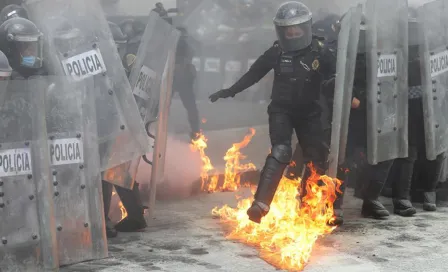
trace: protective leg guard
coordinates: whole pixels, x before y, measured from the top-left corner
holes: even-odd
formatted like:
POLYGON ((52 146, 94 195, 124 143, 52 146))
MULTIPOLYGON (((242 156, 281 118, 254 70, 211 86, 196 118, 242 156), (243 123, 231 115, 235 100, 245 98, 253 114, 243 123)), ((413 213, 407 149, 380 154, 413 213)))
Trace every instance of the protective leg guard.
POLYGON ((261 223, 261 218, 265 216, 268 212, 276 191, 285 169, 291 157, 291 148, 285 145, 280 145, 272 147, 272 153, 267 157, 265 165, 261 174, 260 180, 255 195, 255 199, 252 205, 247 212, 250 220, 257 223, 261 223))

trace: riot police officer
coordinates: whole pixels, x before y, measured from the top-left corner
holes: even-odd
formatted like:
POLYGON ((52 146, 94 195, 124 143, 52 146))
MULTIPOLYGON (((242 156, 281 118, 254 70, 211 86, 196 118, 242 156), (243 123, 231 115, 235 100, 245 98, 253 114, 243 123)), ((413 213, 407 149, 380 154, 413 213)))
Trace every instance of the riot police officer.
POLYGON ((423 190, 423 209, 427 211, 436 211, 436 189, 442 169, 444 157, 444 153, 439 154, 436 159, 431 161, 426 159, 425 126, 424 128, 425 119, 422 99, 423 95, 422 89, 421 66, 419 51, 420 42, 418 37, 416 13, 415 9, 410 9, 409 16, 409 66, 408 70, 409 96, 408 127, 409 157, 396 160, 394 165, 396 173, 395 179, 391 181, 394 208, 398 214, 403 216, 415 214, 416 211, 409 199, 414 168, 417 158, 420 156, 424 162, 425 170, 425 177, 422 182, 423 190), (412 212, 403 213, 408 210, 412 212))
POLYGON ((47 74, 43 68, 43 35, 34 23, 27 19, 18 17, 13 17, 0 25, 0 50, 4 52, 8 59, 14 71, 12 78, 19 76, 26 78, 36 75, 40 75, 47 74))
POLYGON ((16 17, 18 17, 28 19, 28 15, 25 9, 21 6, 15 4, 11 4, 6 6, 0 11, 0 24, 1 24, 9 19, 16 17))
MULTIPOLYGON (((210 99, 213 103, 220 98, 232 97, 256 83, 273 68, 275 73, 271 102, 268 108, 270 137, 272 146, 271 153, 267 156, 256 193, 254 202, 247 212, 250 220, 259 223, 262 217, 267 214, 284 170, 289 163, 292 155, 291 138, 294 129, 303 150, 305 162, 313 162, 318 173, 323 174, 328 151, 323 134, 321 123, 321 108, 318 104, 320 97, 320 86, 326 69, 331 69, 331 65, 327 63, 323 51, 317 39, 313 38, 311 29, 312 17, 310 10, 303 3, 292 1, 280 6, 274 19, 274 23, 278 39, 265 53, 256 60, 247 73, 230 88, 221 90, 211 95, 210 99)), ((305 173, 304 180, 311 174, 309 170, 305 173)))

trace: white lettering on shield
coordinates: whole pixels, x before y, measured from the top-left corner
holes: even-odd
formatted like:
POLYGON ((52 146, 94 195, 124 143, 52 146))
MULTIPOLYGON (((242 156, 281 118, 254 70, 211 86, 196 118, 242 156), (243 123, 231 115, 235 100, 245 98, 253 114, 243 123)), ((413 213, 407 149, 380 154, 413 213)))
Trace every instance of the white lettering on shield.
POLYGON ((448 71, 448 50, 446 50, 439 53, 430 56, 430 70, 431 76, 432 78, 444 73, 448 71))
POLYGON ((153 70, 148 67, 143 65, 140 70, 137 80, 133 89, 133 94, 145 100, 149 100, 151 91, 151 88, 154 83, 156 79, 156 74, 153 70))
POLYGON ((99 49, 97 48, 69 58, 62 61, 62 64, 66 75, 71 77, 75 81, 81 81, 92 76, 105 72, 106 72, 106 67, 103 59, 99 49))
POLYGON ((0 177, 16 176, 32 174, 31 153, 29 148, 23 148, 21 149, 14 149, 4 150, 0 151, 0 177))
POLYGON ((378 58, 378 67, 377 76, 378 78, 385 77, 396 76, 397 74, 397 58, 395 54, 386 54, 384 55, 380 55, 378 58))
POLYGON ((83 155, 83 144, 81 139, 75 138, 68 138, 66 139, 60 139, 52 140, 48 141, 48 145, 49 149, 51 164, 53 165, 57 165, 76 164, 84 162, 83 155))

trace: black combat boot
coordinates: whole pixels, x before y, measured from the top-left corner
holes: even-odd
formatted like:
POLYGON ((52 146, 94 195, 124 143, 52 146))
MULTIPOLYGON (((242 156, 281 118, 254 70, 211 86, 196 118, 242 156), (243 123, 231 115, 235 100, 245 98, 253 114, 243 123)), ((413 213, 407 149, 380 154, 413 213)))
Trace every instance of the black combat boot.
POLYGON ((384 185, 384 182, 372 180, 366 182, 365 186, 363 188, 363 203, 361 212, 364 217, 371 217, 377 219, 382 219, 389 216, 389 212, 378 199, 379 196, 384 185))
POLYGON ((104 206, 105 221, 107 238, 113 238, 117 236, 118 234, 113 224, 109 218, 109 214, 110 206, 112 195, 112 188, 113 190, 112 184, 109 183, 105 181, 102 181, 103 200, 104 206))
POLYGON ((139 188, 139 185, 136 181, 132 190, 125 189, 117 186, 115 188, 126 210, 128 215, 118 223, 115 227, 117 231, 122 232, 134 232, 139 231, 147 227, 147 224, 144 217, 144 208, 141 200, 139 188))
POLYGON ((410 194, 412 179, 414 164, 414 160, 408 158, 404 159, 399 159, 395 160, 394 165, 396 167, 395 171, 396 171, 400 174, 395 176, 396 178, 395 180, 391 181, 392 185, 393 197, 394 213, 401 216, 406 217, 412 216, 416 213, 416 209, 412 205, 410 198, 410 194))
POLYGON ((266 159, 265 165, 261 173, 260 180, 255 195, 255 199, 251 207, 247 211, 250 220, 256 223, 260 223, 262 218, 269 212, 270 205, 272 201, 287 164, 279 162, 279 161, 270 155, 266 159))

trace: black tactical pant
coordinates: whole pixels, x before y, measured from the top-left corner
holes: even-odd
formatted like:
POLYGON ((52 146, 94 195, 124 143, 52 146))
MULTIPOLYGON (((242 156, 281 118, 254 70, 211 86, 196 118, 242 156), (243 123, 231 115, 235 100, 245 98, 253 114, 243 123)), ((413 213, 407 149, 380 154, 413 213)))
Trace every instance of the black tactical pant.
MULTIPOLYGON (((324 174, 326 167, 326 161, 328 153, 328 146, 326 143, 323 129, 320 117, 320 108, 316 105, 310 105, 297 109, 290 109, 271 103, 268 108, 269 122, 269 131, 272 150, 272 154, 268 155, 267 159, 260 178, 259 187, 255 196, 255 199, 268 205, 270 204, 286 167, 291 159, 292 148, 291 146, 292 134, 295 130, 303 155, 303 160, 305 164, 312 162, 314 167, 319 174, 324 174), (286 155, 278 157, 279 149, 286 155)), ((302 180, 307 180, 311 174, 311 170, 307 167, 302 180)), ((302 194, 304 193, 305 183, 303 181, 301 190, 302 194)))
POLYGON ((424 175, 421 175, 422 179, 417 186, 424 192, 435 192, 436 186, 437 186, 442 168, 444 157, 443 153, 437 156, 436 160, 431 161, 426 159, 426 156, 423 108, 421 99, 411 99, 409 102, 409 109, 408 132, 409 148, 408 157, 397 159, 394 164, 394 168, 391 172, 390 182, 392 189, 392 196, 397 199, 408 199, 410 195, 411 184, 417 159, 420 158, 421 163, 420 167, 424 169, 424 175))
POLYGON ((195 72, 195 67, 191 64, 186 65, 176 65, 174 75, 173 92, 173 96, 175 92, 179 93, 180 98, 182 103, 187 111, 188 119, 190 126, 193 135, 200 132, 200 125, 199 114, 197 106, 196 101, 194 90, 195 72))

